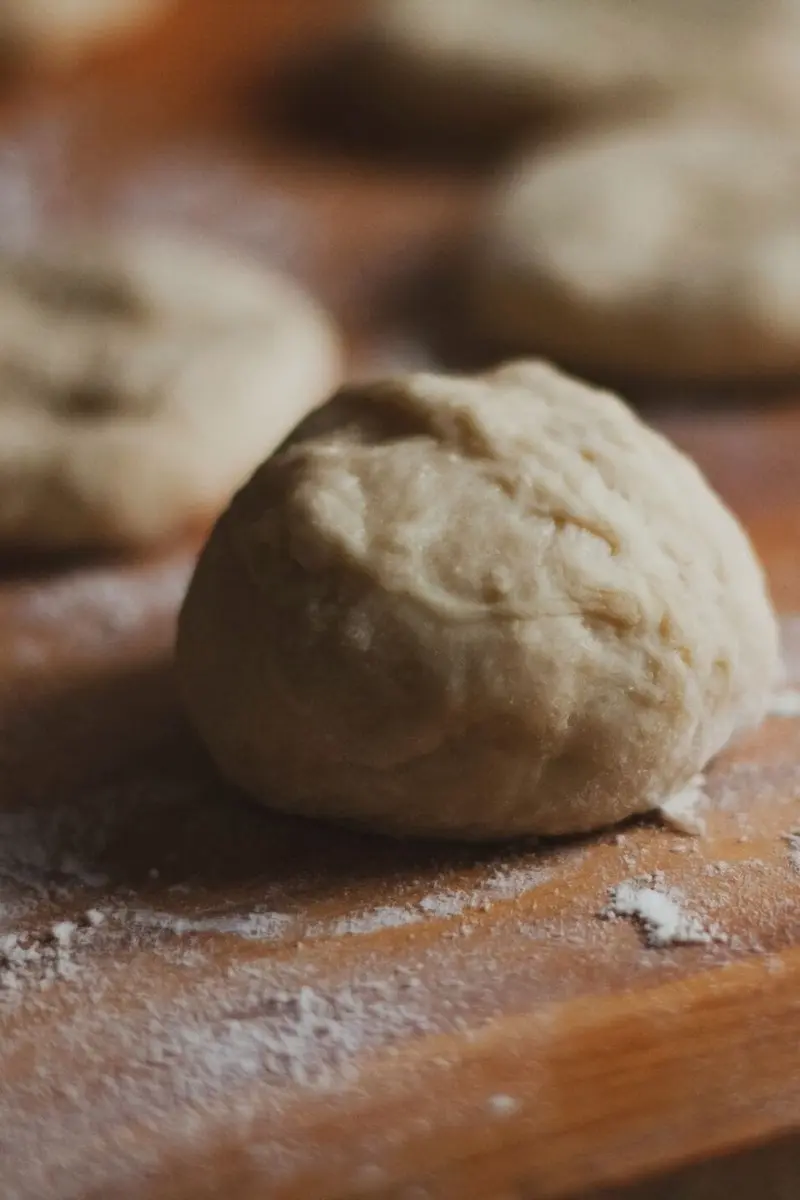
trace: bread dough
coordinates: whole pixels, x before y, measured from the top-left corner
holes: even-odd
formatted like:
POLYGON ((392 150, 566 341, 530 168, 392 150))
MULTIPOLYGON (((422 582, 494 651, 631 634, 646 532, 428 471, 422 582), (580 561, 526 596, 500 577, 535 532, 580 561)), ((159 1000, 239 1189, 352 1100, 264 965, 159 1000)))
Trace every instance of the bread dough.
POLYGON ((517 133, 545 112, 568 113, 583 120, 609 107, 629 114, 635 105, 650 105, 685 97, 724 96, 731 102, 763 105, 777 112, 787 107, 797 114, 800 101, 800 3, 796 0, 384 0, 374 5, 362 34, 364 69, 369 78, 368 103, 390 118, 411 119, 423 128, 439 124, 453 133, 490 134, 517 133))
POLYGON ((800 149, 795 136, 720 118, 674 118, 649 121, 599 134, 530 159, 500 185, 479 240, 472 298, 478 326, 508 347, 542 352, 589 369, 625 377, 633 375, 721 380, 783 376, 800 370, 800 212, 796 200, 800 184, 800 149))
POLYGON ((0 541, 35 548, 118 546, 155 541, 173 535, 189 523, 215 516, 257 463, 276 446, 297 421, 328 394, 339 378, 339 349, 327 319, 291 281, 260 269, 204 242, 140 232, 66 240, 21 257, 0 260, 0 541))
POLYGON ((391 833, 486 838, 589 830, 653 808, 687 784, 737 730, 762 718, 777 670, 777 631, 761 572, 746 536, 691 462, 615 399, 538 362, 521 362, 476 378, 418 375, 344 389, 258 470, 219 521, 200 559, 179 621, 178 666, 187 709, 223 773, 259 800, 290 812, 345 820, 391 833))
POLYGON ((9 50, 48 57, 69 58, 81 51, 87 44, 119 36, 148 19, 165 6, 166 0, 0 0, 0 44, 9 50))

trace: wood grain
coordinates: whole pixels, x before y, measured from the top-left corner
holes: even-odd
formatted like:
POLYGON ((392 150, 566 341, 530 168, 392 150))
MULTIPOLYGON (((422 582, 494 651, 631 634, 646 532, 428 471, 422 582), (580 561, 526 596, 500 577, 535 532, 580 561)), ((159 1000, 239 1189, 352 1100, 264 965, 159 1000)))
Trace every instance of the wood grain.
MULTIPOLYGON (((548 1197, 694 1197, 795 1195, 800 1114, 800 873, 786 838, 800 821, 800 720, 773 718, 712 767, 707 837, 688 840, 646 821, 575 843, 483 849, 389 842, 263 813, 221 785, 187 729, 173 692, 170 661, 174 616, 195 552, 191 543, 143 562, 5 563, 0 584, 0 936, 14 934, 27 956, 0 991, 0 1196, 5 1200, 347 1200, 531 1200, 548 1197), (615 883, 654 872, 720 940, 696 946, 649 949, 635 923, 600 918, 615 883), (53 924, 73 920, 72 945, 59 950, 53 924)), ((335 311, 350 341, 353 372, 437 360, 431 331, 449 300, 436 275, 466 231, 488 179, 485 168, 337 142, 337 112, 313 135, 285 117, 285 69, 334 33, 355 6, 318 0, 188 0, 147 34, 68 75, 24 78, 9 86, 0 116, 0 237, 24 239, 62 221, 152 220, 204 228, 304 278, 335 311)), ((693 455, 752 530, 782 612, 790 674, 800 682, 800 572, 798 568, 800 408, 783 395, 636 397, 645 412, 693 455)))

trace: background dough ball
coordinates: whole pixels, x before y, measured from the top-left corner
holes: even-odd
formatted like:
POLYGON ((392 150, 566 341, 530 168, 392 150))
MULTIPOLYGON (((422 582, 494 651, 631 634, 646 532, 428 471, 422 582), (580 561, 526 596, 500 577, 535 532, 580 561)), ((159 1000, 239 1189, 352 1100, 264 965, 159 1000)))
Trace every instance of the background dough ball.
POLYGON ((326 317, 293 282, 203 241, 133 232, 72 239, 0 261, 0 543, 42 549, 143 544, 173 536, 191 524, 215 517, 247 475, 339 381, 339 342, 326 317))
POLYGON ((91 44, 117 37, 142 24, 166 7, 168 0, 0 0, 0 42, 8 51, 50 58, 72 58, 91 44))
POLYGON ((632 106, 711 96, 797 113, 800 105, 800 3, 796 0, 384 0, 374 5, 362 34, 364 69, 368 74, 367 104, 380 107, 390 117, 411 118, 422 127, 436 123, 455 131, 515 133, 545 113, 568 113, 583 120, 611 107, 630 114, 632 106))
POLYGON ((723 379, 778 377, 800 371, 800 144, 790 134, 719 118, 674 117, 608 130, 528 160, 500 185, 489 210, 476 253, 471 294, 476 324, 506 346, 536 351, 619 376, 723 379))
POLYGON ((528 361, 476 378, 421 375, 344 389, 260 468, 220 519, 201 557, 179 622, 178 665, 188 711, 224 774, 263 802, 296 813, 343 819, 390 833, 476 838, 583 831, 651 809, 683 786, 741 727, 760 720, 777 670, 777 631, 761 572, 745 535, 691 462, 619 402, 540 363, 528 361))

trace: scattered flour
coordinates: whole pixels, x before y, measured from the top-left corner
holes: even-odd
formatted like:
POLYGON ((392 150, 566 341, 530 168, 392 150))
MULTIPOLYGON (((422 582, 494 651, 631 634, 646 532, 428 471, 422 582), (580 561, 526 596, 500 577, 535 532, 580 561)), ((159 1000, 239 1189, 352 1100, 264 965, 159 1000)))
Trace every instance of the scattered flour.
POLYGON ((58 981, 74 981, 78 974, 78 967, 71 951, 82 930, 73 921, 60 921, 54 923, 45 933, 38 935, 31 933, 9 933, 0 937, 0 1002, 7 1002, 15 997, 19 997, 32 986, 44 991, 58 981))
POLYGON ((681 906, 678 893, 662 891, 652 886, 644 886, 634 880, 622 883, 611 889, 610 905, 602 912, 604 916, 632 917, 643 925, 648 946, 657 947, 682 944, 707 944, 724 939, 723 935, 707 930, 699 919, 686 913, 681 906))
POLYGON ((800 831, 793 831, 783 836, 789 847, 788 855, 791 865, 794 871, 800 874, 800 831))
POLYGON ((74 839, 86 841, 88 850, 98 830, 89 828, 83 835, 76 826, 74 812, 55 810, 45 817, 33 808, 16 812, 0 812, 0 930, 10 922, 17 921, 42 903, 57 903, 83 889, 98 889, 108 884, 108 877, 88 863, 72 844, 74 839))
POLYGON ((551 871, 540 866, 523 865, 498 867, 492 873, 480 886, 480 890, 494 899, 515 899, 525 895, 551 878, 551 871))
MULTIPOLYGON (((47 1023, 47 1054, 69 1066, 56 1073, 38 1072, 31 1091, 0 1075, 0 1112, 3 1116, 3 1195, 33 1200, 73 1200, 89 1194, 107 1196, 146 1186, 151 1166, 185 1147, 187 1154, 203 1150, 215 1125, 246 1123, 259 1114, 279 1115, 293 1088, 309 1089, 317 1101, 330 1092, 332 1105, 345 1088, 358 1082, 360 1055, 438 1028, 429 1015, 429 995, 401 970, 374 976, 356 970, 347 982, 326 983, 315 980, 313 967, 302 969, 267 957, 257 961, 214 966, 205 959, 196 974, 172 975, 157 995, 147 986, 147 963, 112 963, 102 972, 82 971, 75 1003, 65 1010, 67 1017, 47 1023)), ((58 950, 8 947, 15 965, 29 953, 42 955, 40 971, 59 976, 58 950)), ((21 1029, 5 1053, 36 1055, 36 1034, 21 1029)), ((31 1012, 44 1014, 43 1002, 34 1000, 31 1012)))
POLYGON ((516 899, 533 889, 549 876, 549 872, 539 867, 495 867, 492 874, 469 890, 444 889, 428 893, 418 902, 406 905, 382 905, 325 920, 315 920, 304 926, 293 913, 276 911, 188 916, 143 908, 119 907, 110 914, 119 925, 128 925, 173 937, 190 934, 223 934, 265 942, 303 941, 374 934, 383 930, 420 924, 427 918, 447 919, 460 916, 469 911, 486 909, 492 900, 516 899))
POLYGON ((283 941, 297 926, 296 918, 287 913, 254 911, 246 914, 216 915, 189 917, 145 909, 119 909, 113 915, 121 922, 129 921, 135 926, 177 935, 188 934, 231 934, 246 940, 273 941, 283 941))
POLYGON ((709 799, 704 789, 706 780, 704 775, 700 774, 694 776, 686 788, 670 797, 659 806, 657 813, 664 823, 676 831, 684 834, 698 836, 705 833, 706 824, 698 809, 709 799))
MULTIPOLYGON (((45 810, 32 806, 16 812, 0 812, 0 931, 16 939, 12 964, 5 961, 0 980, 0 995, 4 1008, 58 978, 63 980, 98 951, 123 955, 138 948, 179 956, 186 964, 200 953, 204 937, 227 936, 274 946, 324 939, 369 935, 390 928, 402 929, 431 920, 448 920, 522 897, 551 876, 550 868, 518 859, 487 867, 469 886, 433 888, 419 899, 392 902, 309 920, 301 919, 291 893, 280 895, 286 906, 260 903, 243 911, 241 906, 187 901, 192 889, 178 882, 163 889, 162 895, 175 896, 175 912, 162 900, 157 908, 146 904, 147 882, 143 895, 114 874, 119 845, 125 842, 125 831, 153 818, 154 812, 169 814, 188 835, 196 828, 203 793, 192 779, 159 780, 157 790, 145 776, 119 785, 101 785, 81 795, 77 802, 45 810), (72 948, 77 953, 66 970, 66 955, 72 948), (30 933, 52 926, 54 933, 30 933)), ((163 878, 164 870, 144 865, 141 879, 163 878)))
POLYGON ((315 922, 307 930, 304 936, 309 937, 329 936, 334 937, 371 934, 385 929, 398 928, 417 923, 421 920, 421 915, 410 908, 392 905, 384 905, 355 914, 341 917, 330 923, 315 922))
POLYGON ((53 924, 52 929, 52 937, 57 946, 61 949, 66 949, 71 943, 78 928, 74 921, 63 920, 53 924))
MULTIPOLYGON (((142 850, 141 894, 122 890, 102 848, 119 834, 119 807, 104 792, 95 823, 76 818, 42 826, 19 818, 8 827, 12 842, 0 845, 0 869, 11 860, 42 904, 36 910, 38 934, 9 933, 0 958, 5 1003, 24 1004, 27 1021, 9 1021, 2 1059, 37 1062, 37 1068, 21 1086, 10 1071, 0 1077, 0 1123, 9 1153, 3 1164, 3 1187, 26 1200, 75 1200, 86 1195, 143 1194, 161 1164, 208 1145, 209 1129, 243 1129, 251 1119, 269 1117, 269 1180, 306 1162, 314 1147, 299 1143, 291 1113, 312 1102, 340 1112, 348 1087, 360 1095, 368 1085, 366 1067, 414 1037, 468 1034, 507 1011, 527 1011, 531 995, 553 998, 564 994, 564 972, 542 970, 556 938, 561 948, 573 943, 582 962, 589 944, 601 953, 606 931, 579 912, 545 930, 536 916, 536 904, 511 906, 556 873, 536 857, 471 869, 467 883, 446 869, 413 891, 387 891, 385 904, 330 913, 328 899, 311 930, 298 929, 291 889, 258 896, 266 904, 222 911, 226 891, 210 891, 173 883, 162 860, 159 900, 147 908, 150 844, 142 850), (287 938, 353 936, 471 915, 485 904, 509 902, 509 915, 527 918, 540 945, 512 941, 514 921, 503 923, 510 942, 487 933, 480 943, 449 937, 400 937, 390 959, 363 946, 356 954, 334 945, 330 954, 284 953, 287 938), (100 897, 84 881, 99 876, 105 866, 113 877, 100 897), (232 948, 230 935, 247 943, 232 948)), ((652 945, 718 940, 714 932, 686 913, 660 873, 615 888, 611 910, 644 922, 652 945)), ((500 1093, 485 1095, 486 1118, 500 1122, 519 1109, 515 1097, 500 1093)), ((196 830, 198 808, 190 792, 175 791, 176 807, 189 814, 177 840, 196 830)), ((150 785, 138 783, 131 793, 136 814, 150 785)))
POLYGON ((469 890, 442 890, 429 893, 418 902, 418 908, 434 917, 444 919, 463 915, 472 910, 487 911, 494 902, 517 899, 535 889, 551 877, 551 872, 546 868, 528 865, 522 866, 516 865, 495 868, 489 876, 478 882, 469 890))
POLYGON ((476 897, 474 894, 460 891, 443 891, 430 894, 422 898, 418 903, 418 908, 425 913, 437 918, 447 918, 462 915, 467 908, 475 906, 476 897))
POLYGON ((342 916, 331 921, 317 921, 310 924, 303 933, 304 941, 319 938, 370 934, 391 928, 399 928, 418 924, 428 918, 445 920, 461 916, 471 911, 485 911, 495 902, 518 899, 537 887, 552 875, 548 869, 537 866, 515 864, 509 866, 495 867, 485 879, 479 880, 469 889, 442 889, 429 892, 415 903, 404 905, 384 905, 342 916))
POLYGON ((722 860, 709 863, 704 868, 704 874, 711 877, 725 875, 735 870, 734 864, 722 860))
POLYGON ((159 1048, 155 1054, 165 1059, 184 1050, 203 1052, 205 1069, 222 1078, 228 1072, 263 1080, 264 1075, 303 1086, 328 1087, 348 1073, 346 1062, 371 1042, 418 1029, 423 1032, 427 1024, 421 1014, 401 999, 401 992, 394 981, 369 981, 360 986, 346 986, 326 992, 305 984, 294 990, 261 991, 265 972, 259 964, 236 968, 228 976, 232 998, 239 994, 237 1006, 221 1004, 217 1030, 209 1030, 206 1044, 200 1040, 200 1023, 184 1022, 164 1039, 164 1030, 157 1030, 159 1048), (240 1003, 244 983, 244 995, 250 994, 249 1005, 240 1003))

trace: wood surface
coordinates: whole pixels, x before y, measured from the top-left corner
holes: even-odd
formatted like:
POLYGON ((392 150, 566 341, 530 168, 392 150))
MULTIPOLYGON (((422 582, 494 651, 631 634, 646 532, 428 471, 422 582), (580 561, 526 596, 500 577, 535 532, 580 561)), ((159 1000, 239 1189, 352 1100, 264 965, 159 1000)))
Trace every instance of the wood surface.
MULTIPOLYGON (((711 768, 707 837, 688 839, 648 821, 569 843, 481 849, 394 843, 266 814, 219 783, 186 727, 173 693, 170 658, 174 618, 195 552, 191 543, 140 562, 5 562, 0 587, 0 938, 13 962, 0 969, 0 1197, 4 1200, 520 1200, 585 1196, 693 1200, 722 1196, 796 1197, 800 1183, 800 868, 786 837, 800 823, 800 720, 773 717, 711 768), (614 884, 653 872, 718 939, 706 944, 650 949, 635 922, 601 919, 614 884)), ((352 6, 319 0, 186 0, 149 31, 63 75, 20 75, 9 81, 0 113, 0 239, 21 240, 63 221, 153 220, 206 229, 308 281, 339 318, 348 336, 354 373, 438 360, 431 331, 450 304, 435 278, 470 222, 490 169, 338 138, 335 107, 317 129, 286 116, 286 68, 332 36, 352 6)), ((641 397, 644 410, 694 456, 747 524, 765 561, 783 620, 790 677, 800 682, 800 475, 800 409, 789 386, 781 392, 641 397)))

